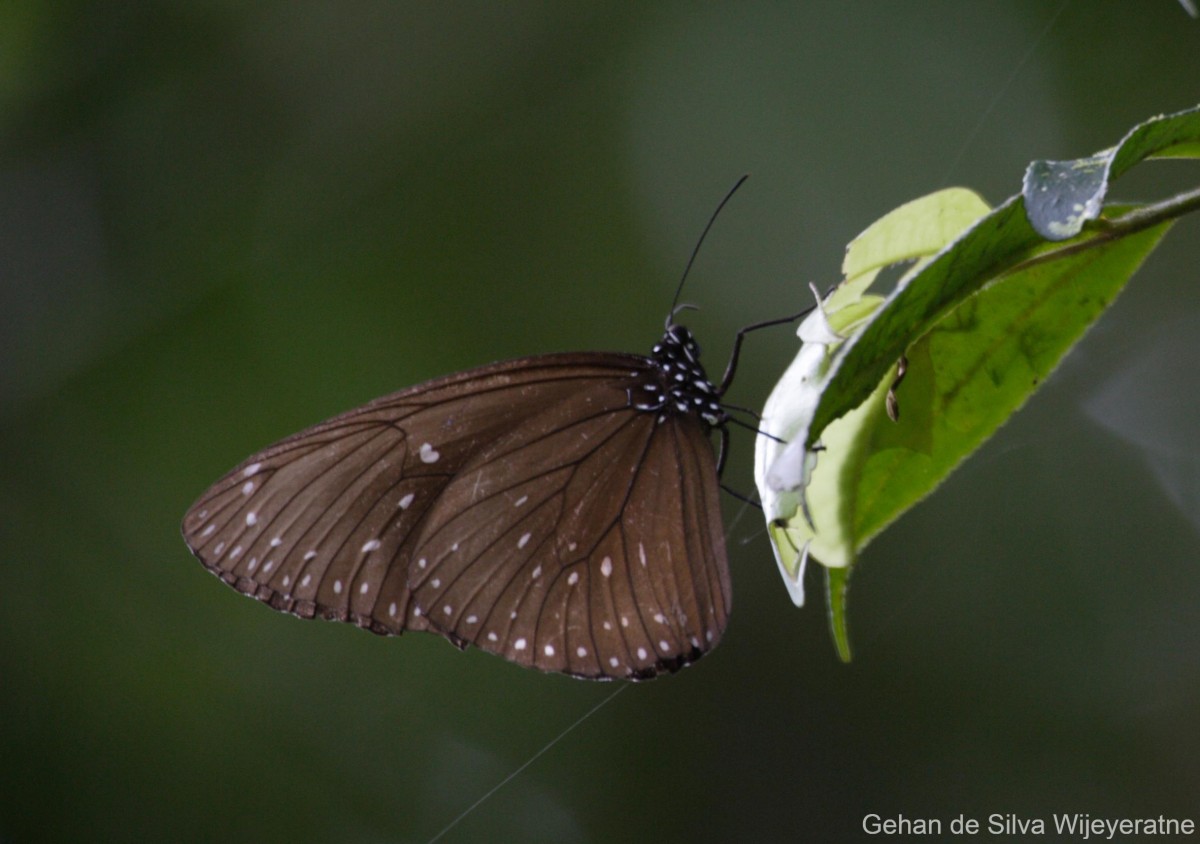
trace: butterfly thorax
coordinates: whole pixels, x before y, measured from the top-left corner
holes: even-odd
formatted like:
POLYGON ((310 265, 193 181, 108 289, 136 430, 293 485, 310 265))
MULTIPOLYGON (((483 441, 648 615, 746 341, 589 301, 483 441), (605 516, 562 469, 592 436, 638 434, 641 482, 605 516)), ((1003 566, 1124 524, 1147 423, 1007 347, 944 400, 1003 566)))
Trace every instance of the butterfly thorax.
POLYGON ((671 323, 658 344, 652 348, 652 357, 658 377, 642 385, 642 393, 633 400, 635 409, 659 414, 660 422, 668 416, 694 413, 710 426, 719 426, 725 417, 719 401, 718 391, 711 382, 699 360, 700 348, 688 328, 671 323))

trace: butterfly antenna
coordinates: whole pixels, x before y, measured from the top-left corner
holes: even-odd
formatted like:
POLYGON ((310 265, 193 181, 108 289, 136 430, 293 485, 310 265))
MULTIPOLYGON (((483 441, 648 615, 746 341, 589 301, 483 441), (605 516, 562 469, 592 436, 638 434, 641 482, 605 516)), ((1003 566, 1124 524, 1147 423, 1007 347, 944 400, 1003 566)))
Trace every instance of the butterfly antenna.
POLYGON ((666 321, 666 328, 670 327, 674 316, 679 310, 678 301, 690 270, 707 235, 723 208, 745 181, 749 178, 749 174, 744 174, 737 181, 721 201, 713 213, 698 240, 689 258, 673 299, 670 311, 666 321))

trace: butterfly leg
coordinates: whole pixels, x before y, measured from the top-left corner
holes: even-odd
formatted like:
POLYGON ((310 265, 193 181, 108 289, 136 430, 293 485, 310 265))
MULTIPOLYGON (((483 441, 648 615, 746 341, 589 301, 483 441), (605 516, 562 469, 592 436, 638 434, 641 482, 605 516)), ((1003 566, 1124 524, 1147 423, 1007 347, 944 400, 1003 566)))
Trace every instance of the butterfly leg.
POLYGON ((729 444, 729 431, 723 424, 719 429, 720 431, 720 445, 717 463, 717 473, 718 479, 722 477, 729 444))
POLYGON ((737 367, 741 346, 745 336, 754 331, 774 326, 792 323, 806 316, 814 310, 816 304, 790 316, 766 321, 750 325, 739 330, 736 336, 728 364, 720 385, 716 391, 718 396, 722 396, 731 384, 737 367))

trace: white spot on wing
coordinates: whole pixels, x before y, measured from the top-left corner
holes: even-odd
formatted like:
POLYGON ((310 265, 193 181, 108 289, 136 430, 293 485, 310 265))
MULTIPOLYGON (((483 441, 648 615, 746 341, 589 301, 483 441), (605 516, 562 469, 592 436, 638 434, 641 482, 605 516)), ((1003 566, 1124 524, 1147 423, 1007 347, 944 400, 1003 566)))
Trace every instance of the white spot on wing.
POLYGON ((440 458, 440 454, 430 443, 426 442, 420 447, 419 454, 421 461, 427 464, 431 464, 436 462, 440 458))
POLYGON ((360 594, 365 595, 369 592, 369 582, 364 581, 361 585, 359 590, 360 594))
POLYGON ((420 558, 418 561, 418 568, 425 569, 427 565, 427 558, 420 558))
POLYGON ((251 511, 246 514, 245 521, 247 526, 255 526, 258 520, 256 512, 251 511))
POLYGON ((310 585, 312 577, 311 574, 305 574, 305 575, 300 583, 300 587, 304 588, 310 585))
POLYGON ((544 652, 546 656, 550 657, 554 656, 555 652, 555 647, 551 644, 547 644, 544 648, 544 652))
POLYGON ((453 612, 452 605, 446 604, 443 609, 444 614, 448 616, 452 615, 453 612))
POLYGON ((514 649, 519 651, 525 649, 527 645, 526 638, 518 638, 514 643, 514 649))
POLYGON ((253 481, 246 481, 242 487, 242 491, 243 495, 248 496, 254 491, 255 485, 253 481))
POLYGON ((617 657, 613 656, 614 657, 610 657, 609 662, 610 666, 614 668, 618 667, 619 661, 617 657))
POLYGON ((233 548, 230 552, 229 556, 230 560, 236 560, 241 554, 243 550, 242 546, 238 545, 233 548))
POLYGON ((488 640, 494 643, 498 641, 498 636, 494 631, 488 633, 487 636, 488 640))
POLYGON ((201 535, 202 537, 206 537, 212 534, 215 530, 215 524, 209 524, 204 530, 201 535))
POLYGON ((262 465, 259 461, 246 467, 243 471, 243 477, 250 477, 257 473, 261 468, 262 465))
POLYGON ((270 541, 270 547, 277 547, 281 545, 282 541, 281 537, 277 536, 270 541))
POLYGON ((478 619, 476 615, 473 614, 468 616, 465 620, 467 624, 471 624, 472 625, 477 623, 478 619))
POLYGON ((542 566, 538 565, 532 572, 532 578, 536 579, 540 577, 542 573, 542 566))
POLYGON ((439 588, 441 583, 440 578, 433 578, 430 585, 434 588, 439 588))
POLYGON ((610 556, 605 556, 601 563, 600 569, 603 576, 607 578, 611 576, 613 569, 613 564, 610 556))
POLYGON ((587 656, 587 651, 585 647, 579 646, 576 651, 578 657, 583 658, 587 656))
POLYGON ((393 618, 397 617, 398 608, 396 602, 391 602, 389 606, 389 616, 393 618))
POLYGON ((339 579, 335 581, 333 587, 335 594, 340 594, 343 588, 342 581, 339 579))
POLYGON ((317 556, 317 550, 310 550, 304 555, 303 560, 305 561, 309 561, 313 559, 317 556))
POLYGON ((528 495, 523 495, 513 503, 515 507, 519 507, 526 503, 528 499, 528 495))
POLYGON ((399 508, 403 510, 408 508, 412 503, 415 497, 414 493, 408 493, 401 498, 398 504, 399 508))
POLYGON ((639 647, 637 651, 637 655, 639 660, 646 660, 648 655, 644 647, 639 647))
POLYGON ((579 580, 579 576, 578 572, 572 572, 568 578, 568 585, 572 586, 576 584, 579 580))
POLYGON ((269 573, 272 569, 274 565, 274 561, 268 560, 263 567, 263 574, 269 573))
POLYGON ((361 550, 364 552, 370 552, 378 549, 381 544, 379 540, 375 538, 373 538, 364 543, 361 550))
POLYGON ((638 548, 639 558, 642 566, 645 567, 647 564, 647 560, 643 544, 639 541, 638 548))
POLYGON ((527 532, 520 537, 517 544, 517 548, 523 548, 527 544, 531 537, 531 533, 527 532))
POLYGON ((670 648, 669 643, 665 640, 660 640, 659 645, 660 650, 664 652, 669 652, 670 648))

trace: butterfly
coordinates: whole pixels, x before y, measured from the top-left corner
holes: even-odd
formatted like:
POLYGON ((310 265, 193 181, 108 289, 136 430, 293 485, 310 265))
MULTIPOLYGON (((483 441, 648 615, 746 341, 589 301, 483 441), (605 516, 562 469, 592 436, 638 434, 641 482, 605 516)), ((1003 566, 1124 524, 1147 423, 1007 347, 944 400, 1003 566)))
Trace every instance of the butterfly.
POLYGON ((699 348, 686 327, 671 323, 650 357, 603 353, 545 355, 486 366, 398 391, 288 438, 248 458, 211 487, 188 511, 182 527, 186 543, 206 568, 240 591, 293 615, 352 622, 380 634, 430 629, 460 646, 473 645, 520 664, 590 678, 648 678, 693 662, 719 642, 729 617, 731 588, 720 509, 718 471, 708 431, 725 423, 719 393, 699 364, 699 348))
POLYGON ((709 433, 720 431, 723 462, 730 418, 720 402, 733 376, 741 340, 750 330, 796 319, 776 320, 739 331, 725 376, 719 386, 708 380, 692 332, 672 320, 650 356, 613 353, 567 353, 530 357, 468 370, 390 394, 290 437, 251 456, 208 489, 187 512, 182 525, 185 542, 204 567, 241 592, 295 616, 351 622, 381 635, 426 629, 461 647, 471 645, 527 667, 592 679, 646 679, 690 665, 718 644, 725 630, 731 606, 731 585, 720 507, 720 471, 709 433))

